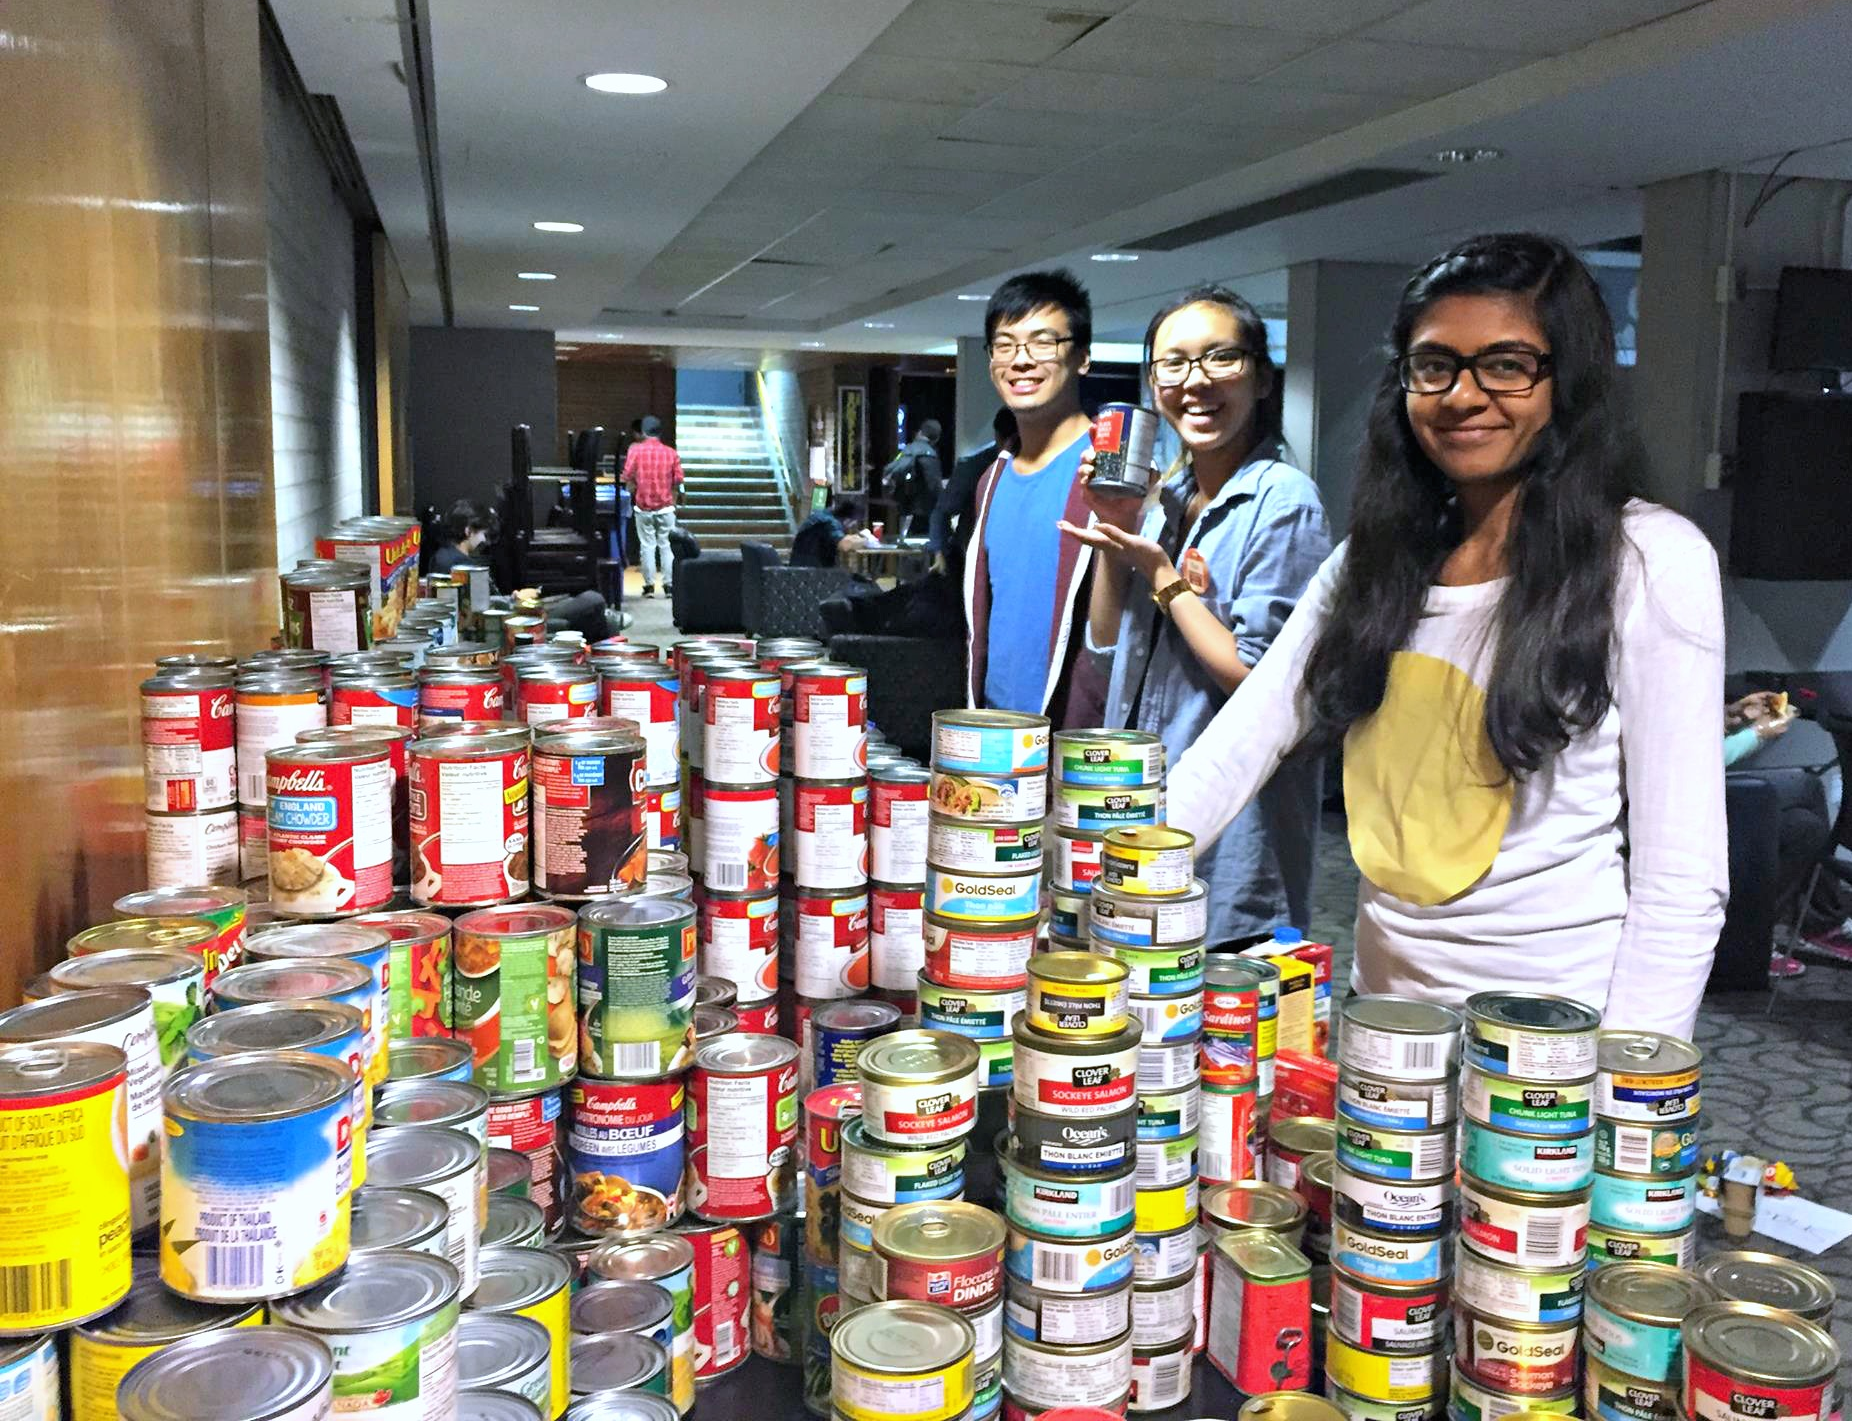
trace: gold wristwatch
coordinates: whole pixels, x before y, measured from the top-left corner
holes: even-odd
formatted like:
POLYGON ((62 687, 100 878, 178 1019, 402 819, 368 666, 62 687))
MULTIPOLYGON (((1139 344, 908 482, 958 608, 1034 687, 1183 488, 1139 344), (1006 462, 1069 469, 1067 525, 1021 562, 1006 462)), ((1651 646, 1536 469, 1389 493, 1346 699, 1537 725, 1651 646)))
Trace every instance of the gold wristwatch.
POLYGON ((1152 593, 1152 599, 1162 613, 1168 614, 1172 602, 1185 593, 1193 590, 1180 574, 1176 579, 1161 590, 1152 593))

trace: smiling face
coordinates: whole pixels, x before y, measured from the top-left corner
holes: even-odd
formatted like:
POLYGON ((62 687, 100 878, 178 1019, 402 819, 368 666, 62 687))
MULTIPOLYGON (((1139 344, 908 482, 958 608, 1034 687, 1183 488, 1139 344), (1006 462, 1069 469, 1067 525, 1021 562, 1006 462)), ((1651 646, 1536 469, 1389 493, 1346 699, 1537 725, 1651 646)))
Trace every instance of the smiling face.
MULTIPOLYGON (((1191 366, 1183 383, 1166 389, 1153 383, 1153 396, 1161 413, 1177 431, 1184 446, 1193 456, 1250 439, 1256 404, 1269 393, 1270 375, 1263 384, 1251 358, 1240 374, 1211 379, 1199 363, 1191 366)), ((1246 348, 1236 313, 1215 303, 1201 302, 1180 309, 1164 319, 1153 336, 1152 354, 1155 361, 1170 357, 1198 361, 1211 352, 1246 348)))
MULTIPOLYGON (((1519 467, 1552 417, 1552 381, 1547 375, 1529 391, 1488 395, 1470 372, 1462 369, 1451 390, 1443 394, 1404 394, 1406 413, 1418 444, 1444 476, 1456 484, 1482 484, 1507 478, 1519 467)), ((1411 330, 1407 349, 1410 354, 1428 349, 1467 357, 1503 349, 1547 355, 1551 347, 1529 299, 1505 292, 1444 296, 1424 310, 1411 330)))
POLYGON ((1005 404, 1020 420, 1027 416, 1032 422, 1040 412, 1065 411, 1078 402, 1078 379, 1089 367, 1088 352, 1075 342, 1067 313, 1050 305, 1033 310, 1019 320, 999 324, 991 335, 992 346, 1001 352, 1015 346, 1013 355, 992 354, 989 369, 993 384, 1005 404), (1045 358, 1032 355, 1023 343, 1039 340, 1056 342, 1054 353, 1045 358))

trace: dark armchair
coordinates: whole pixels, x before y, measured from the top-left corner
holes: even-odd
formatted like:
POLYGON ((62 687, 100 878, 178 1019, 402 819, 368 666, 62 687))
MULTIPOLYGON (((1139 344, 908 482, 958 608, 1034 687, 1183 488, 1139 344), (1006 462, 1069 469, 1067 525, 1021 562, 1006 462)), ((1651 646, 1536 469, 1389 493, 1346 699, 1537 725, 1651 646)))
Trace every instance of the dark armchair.
POLYGON ((676 627, 685 633, 737 632, 743 629, 741 598, 742 559, 738 551, 703 551, 694 536, 678 526, 670 531, 672 566, 672 615, 676 627))
POLYGON ((809 637, 821 639, 827 634, 820 613, 820 603, 839 594, 853 579, 853 574, 845 568, 792 567, 785 565, 772 545, 749 540, 741 544, 742 574, 741 599, 744 631, 759 637, 809 637))
POLYGON ((923 761, 930 755, 931 717, 934 711, 965 706, 966 642, 962 637, 937 639, 846 632, 828 640, 832 659, 863 668, 868 674, 869 718, 900 748, 923 761))

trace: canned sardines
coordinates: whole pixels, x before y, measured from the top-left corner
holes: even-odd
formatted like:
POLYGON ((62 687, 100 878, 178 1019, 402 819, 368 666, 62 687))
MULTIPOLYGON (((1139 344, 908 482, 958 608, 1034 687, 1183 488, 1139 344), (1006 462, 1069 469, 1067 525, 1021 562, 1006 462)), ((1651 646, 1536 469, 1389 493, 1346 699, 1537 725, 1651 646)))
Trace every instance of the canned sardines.
POLYGON ((1433 1082, 1455 1075, 1460 1059, 1462 1021, 1459 1013, 1441 1004, 1390 995, 1352 996, 1342 1006, 1339 1038, 1339 1061, 1346 1071, 1394 1082, 1433 1082))
POLYGON ((1583 1342, 1591 1355, 1619 1373, 1653 1382, 1673 1382, 1680 1377, 1681 1328, 1684 1321, 1699 1305, 1718 1299, 1714 1289, 1699 1278, 1662 1265, 1646 1263, 1616 1263, 1589 1274, 1583 1318, 1583 1342))
POLYGON ((963 773, 1009 775, 1047 770, 1049 762, 1050 728, 1045 717, 1014 712, 987 710, 942 710, 932 716, 932 765, 937 770, 963 773))
POLYGON ((884 1301, 841 1315, 831 1333, 833 1407, 847 1421, 957 1421, 974 1400, 974 1360, 975 1334, 969 1321, 948 1309, 910 1301, 884 1301))
POLYGON ((1697 1119, 1701 1105, 1700 1082, 1701 1052, 1687 1040, 1647 1033, 1602 1032, 1597 1043, 1596 1114, 1610 1120, 1649 1125, 1668 1124, 1697 1119))
POLYGON ((1481 1070, 1526 1081, 1583 1081, 1595 1072, 1599 1012, 1571 999, 1539 993, 1499 991, 1473 994, 1465 1003, 1464 1053, 1468 1062, 1481 1070))
POLYGON ((1194 836, 1186 831, 1168 826, 1116 828, 1106 832, 1102 850, 1100 882, 1105 886, 1140 896, 1172 895, 1187 891, 1194 881, 1194 836))

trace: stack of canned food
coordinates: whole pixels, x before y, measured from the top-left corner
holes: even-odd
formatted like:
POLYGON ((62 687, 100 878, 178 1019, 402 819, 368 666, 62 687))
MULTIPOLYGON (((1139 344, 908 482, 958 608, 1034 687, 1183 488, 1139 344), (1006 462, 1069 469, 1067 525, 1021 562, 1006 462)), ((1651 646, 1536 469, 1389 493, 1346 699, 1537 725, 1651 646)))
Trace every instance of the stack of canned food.
MULTIPOLYGON (((800 1277, 789 1281, 770 1277, 770 1265, 754 1254, 755 1304, 762 1292, 769 1294, 784 1280, 788 1295, 795 1296, 799 1319, 791 1342, 798 1354, 778 1359, 801 1363, 807 1404, 821 1415, 828 1415, 830 1378, 829 1331, 841 1309, 840 1275, 844 1147, 845 1129, 861 1115, 861 1090, 858 1081, 844 1080, 815 1088, 804 1100, 803 1218, 800 1277)), ((767 1296, 767 1307, 775 1307, 778 1299, 767 1296)))
POLYGON ((1084 901, 1102 873, 1105 835, 1117 828, 1149 828, 1165 821, 1165 751, 1155 734, 1131 730, 1079 730, 1061 732, 1054 737, 1052 777, 1054 852, 1050 878, 1052 916, 1049 935, 1058 947, 1082 948, 1089 933, 1084 901))
POLYGON ((1228 953, 1208 954, 1203 981, 1203 1026, 1198 1051, 1201 1082, 1199 1174, 1202 1181, 1220 1183, 1259 1177, 1262 1173, 1271 1112, 1277 1037, 1279 970, 1272 962, 1228 953))
MULTIPOLYGON (((1313 1298, 1313 1266, 1301 1248, 1308 1210, 1298 1196, 1266 1181, 1246 1180, 1212 1187, 1205 1195, 1203 1208, 1206 1230, 1211 1240, 1203 1281, 1207 1294, 1199 1314, 1207 1319, 1207 1349, 1210 1363, 1243 1393, 1301 1391, 1310 1386, 1318 1364, 1321 1320, 1313 1298)), ((1351 1416, 1401 1415, 1406 1407, 1371 1402, 1351 1416)), ((1327 1373, 1327 1395, 1340 1397, 1327 1373)))
POLYGON ((1606 1031, 1597 1038, 1597 1073, 1593 1082, 1594 1174, 1588 1246, 1591 1271, 1615 1260, 1653 1261, 1689 1269, 1695 1257, 1701 1055, 1691 1042, 1654 1034, 1606 1031))
POLYGON ((973 1421, 996 1416, 1002 1408, 1005 1335, 1005 1224, 995 1212, 964 1201, 935 1201, 897 1205, 882 1215, 873 1229, 872 1282, 877 1302, 906 1301, 939 1305, 963 1320, 972 1331, 972 1401, 967 1416, 973 1421))
POLYGON ((1453 1269, 1456 1203, 1454 1141, 1462 1018, 1446 1006, 1394 996, 1358 996, 1344 1004, 1340 1034, 1335 1157, 1331 1170, 1330 1317, 1325 1352, 1327 1395, 1351 1416, 1374 1415, 1387 1406, 1423 1417, 1438 1417, 1447 1403, 1448 1281, 1453 1269))

